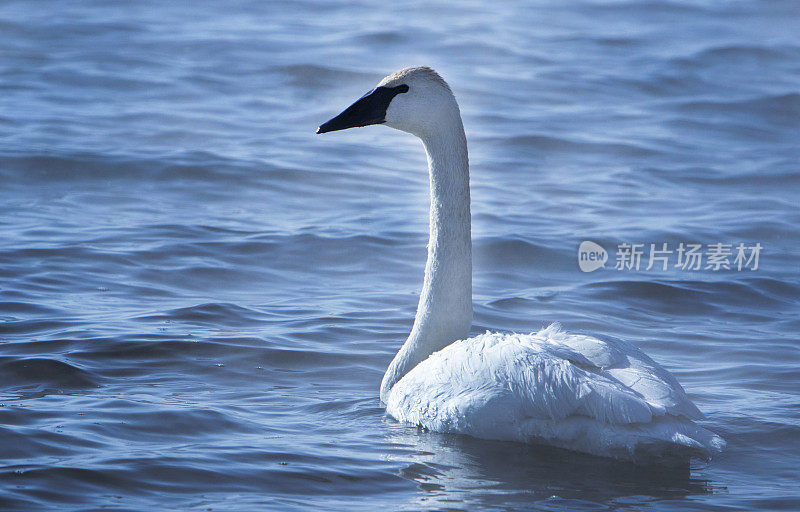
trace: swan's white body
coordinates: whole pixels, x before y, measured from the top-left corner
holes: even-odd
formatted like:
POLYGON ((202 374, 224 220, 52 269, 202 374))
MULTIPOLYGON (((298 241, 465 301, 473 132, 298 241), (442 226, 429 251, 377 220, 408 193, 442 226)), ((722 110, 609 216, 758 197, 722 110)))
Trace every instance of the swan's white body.
POLYGON ((388 414, 399 420, 444 433, 461 433, 481 438, 544 443, 597 455, 628 459, 668 454, 706 458, 722 449, 724 440, 690 421, 703 417, 672 375, 637 349, 620 341, 603 341, 592 337, 561 332, 556 325, 530 335, 488 333, 465 340, 472 321, 469 169, 466 140, 458 106, 449 86, 430 68, 407 68, 385 78, 378 87, 408 86, 407 92, 397 94, 386 109, 385 124, 418 136, 423 142, 428 158, 431 190, 430 237, 424 282, 412 331, 384 374, 380 395, 388 414))
POLYGON ((434 353, 415 367, 391 388, 386 406, 387 412, 396 419, 443 433, 459 433, 481 438, 543 443, 592 454, 630 460, 646 461, 662 456, 707 458, 725 445, 723 439, 690 421, 703 416, 669 373, 636 348, 619 341, 602 341, 593 337, 561 332, 555 325, 536 333, 527 335, 488 333, 456 342, 434 353))

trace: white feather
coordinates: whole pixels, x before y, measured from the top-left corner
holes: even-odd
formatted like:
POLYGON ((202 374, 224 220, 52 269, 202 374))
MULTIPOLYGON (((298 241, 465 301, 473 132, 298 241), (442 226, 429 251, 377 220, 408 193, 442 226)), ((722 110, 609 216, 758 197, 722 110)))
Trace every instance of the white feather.
POLYGON ((689 420, 702 416, 671 375, 636 348, 618 341, 604 341, 588 336, 563 333, 554 325, 537 333, 528 335, 489 333, 456 342, 433 354, 410 371, 393 387, 387 403, 387 412, 394 418, 439 432, 468 434, 480 438, 544 443, 597 455, 629 459, 683 449, 686 455, 707 458, 720 451, 725 444, 721 438, 689 420))

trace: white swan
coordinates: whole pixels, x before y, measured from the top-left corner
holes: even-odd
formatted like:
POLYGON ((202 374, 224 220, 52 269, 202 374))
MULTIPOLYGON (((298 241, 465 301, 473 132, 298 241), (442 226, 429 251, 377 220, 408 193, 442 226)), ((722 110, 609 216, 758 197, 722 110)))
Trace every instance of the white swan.
POLYGON ((460 433, 480 438, 549 444, 577 451, 628 460, 643 460, 664 455, 707 458, 724 448, 724 439, 690 421, 703 416, 668 372, 636 348, 622 342, 564 333, 555 325, 529 335, 487 333, 466 340, 472 321, 470 196, 467 145, 458 105, 447 83, 431 68, 414 66, 387 76, 372 90, 340 114, 318 128, 317 134, 378 123, 416 135, 422 140, 428 157, 431 196, 429 248, 422 291, 412 331, 385 372, 379 393, 388 413, 398 420, 443 433, 460 433))

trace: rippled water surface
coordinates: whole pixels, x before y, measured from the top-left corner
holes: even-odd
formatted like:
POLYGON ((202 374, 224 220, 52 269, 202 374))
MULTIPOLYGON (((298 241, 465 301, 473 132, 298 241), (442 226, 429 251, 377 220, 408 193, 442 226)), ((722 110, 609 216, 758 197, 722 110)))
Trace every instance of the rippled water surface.
POLYGON ((800 506, 800 335, 799 231, 800 9, 794 0, 511 2, 334 2, 322 0, 281 2, 2 2, 0 17, 0 508, 11 510, 518 510, 797 510, 800 506), (421 144, 411 136, 380 127, 316 136, 314 129, 395 69, 414 64, 432 65, 448 79, 461 104, 471 151, 476 333, 487 329, 529 332, 557 320, 567 328, 627 339, 674 372, 729 448, 709 464, 696 463, 690 473, 641 469, 562 451, 426 433, 386 418, 378 400, 379 379, 412 324, 426 254, 427 180, 421 144), (619 243, 762 244, 758 270, 688 269, 614 270, 619 243), (609 251, 607 267, 587 274, 577 268, 577 246, 590 239, 609 251))

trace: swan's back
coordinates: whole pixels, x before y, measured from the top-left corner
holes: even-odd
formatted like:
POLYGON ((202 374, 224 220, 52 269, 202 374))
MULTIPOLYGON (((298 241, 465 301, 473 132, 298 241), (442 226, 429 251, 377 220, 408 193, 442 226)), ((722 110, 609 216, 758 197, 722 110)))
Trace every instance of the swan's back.
POLYGON ((691 420, 703 418, 701 413, 670 374, 638 349, 622 342, 563 332, 555 325, 534 334, 526 335, 489 333, 456 342, 433 354, 403 377, 392 389, 386 411, 397 420, 413 423, 438 432, 467 434, 480 438, 544 443, 593 454, 631 460, 641 460, 663 455, 707 458, 724 447, 724 441, 713 433, 694 424, 691 420))

